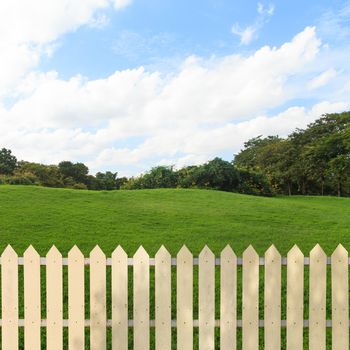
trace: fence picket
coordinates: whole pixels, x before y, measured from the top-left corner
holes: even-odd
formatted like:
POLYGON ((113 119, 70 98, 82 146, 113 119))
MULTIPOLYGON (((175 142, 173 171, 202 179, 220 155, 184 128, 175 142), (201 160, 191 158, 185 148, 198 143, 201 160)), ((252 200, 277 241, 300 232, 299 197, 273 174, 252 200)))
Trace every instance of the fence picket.
POLYGON ((264 307, 265 331, 265 348, 271 350, 281 350, 281 256, 273 244, 265 253, 265 274, 264 307))
POLYGON ((63 286, 62 263, 62 256, 55 246, 53 246, 48 253, 46 257, 46 282, 47 304, 47 350, 63 350, 63 286))
POLYGON ((242 289, 243 287, 242 304, 242 340, 243 350, 258 350, 259 346, 259 323, 258 325, 259 317, 259 257, 253 247, 249 246, 243 253, 243 282, 242 289))
POLYGON ((155 307, 156 305, 155 314, 155 322, 156 350, 171 350, 171 256, 163 245, 158 251, 155 257, 155 307))
POLYGON ((237 258, 230 246, 226 246, 221 253, 220 289, 221 290, 220 303, 220 350, 229 350, 236 349, 236 339, 237 295, 237 258))
POLYGON ((85 332, 84 312, 85 308, 84 295, 84 257, 80 250, 75 246, 68 252, 68 309, 69 325, 68 334, 69 350, 84 350, 85 344, 84 332, 85 332))
POLYGON ((288 252, 287 259, 287 350, 303 350, 303 314, 304 300, 303 296, 304 292, 304 255, 296 245, 288 252))
POLYGON ((9 244, 1 255, 1 284, 2 306, 2 335, 1 348, 4 350, 18 350, 18 258, 17 254, 9 244))
POLYGON ((215 257, 211 250, 206 245, 199 255, 199 348, 202 350, 213 350, 215 345, 214 329, 215 325, 215 257))
POLYGON ((149 318, 149 256, 143 247, 141 246, 134 255, 134 273, 133 277, 134 295, 134 350, 148 350, 150 345, 149 318))
POLYGON ((40 256, 31 245, 24 253, 24 307, 25 311, 24 328, 24 345, 26 349, 37 350, 41 350, 40 332, 41 334, 41 305, 40 282, 40 256))
POLYGON ((348 253, 342 245, 338 245, 331 257, 332 299, 332 347, 336 350, 349 350, 349 322, 348 318, 349 312, 349 303, 348 299, 349 297, 348 258, 348 253))
POLYGON ((177 346, 179 350, 193 350, 193 256, 186 246, 183 246, 177 255, 177 346))
POLYGON ((102 350, 106 349, 106 321, 107 317, 106 312, 106 256, 100 248, 101 247, 97 246, 90 252, 90 317, 91 321, 90 330, 90 350, 102 350))
POLYGON ((120 245, 112 252, 112 350, 128 350, 128 266, 127 255, 120 245))
POLYGON ((326 268, 327 260, 327 256, 319 245, 316 245, 310 253, 310 269, 309 300, 309 350, 326 350, 326 278, 327 272, 326 268))

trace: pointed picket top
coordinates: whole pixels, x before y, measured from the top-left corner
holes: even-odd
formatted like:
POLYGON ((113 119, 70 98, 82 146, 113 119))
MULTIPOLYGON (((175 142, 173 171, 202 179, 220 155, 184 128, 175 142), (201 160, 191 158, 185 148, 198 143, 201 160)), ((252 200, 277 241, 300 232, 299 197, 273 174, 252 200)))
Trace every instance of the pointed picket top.
POLYGON ((326 254, 319 244, 315 244, 317 245, 310 251, 310 260, 314 260, 315 259, 318 263, 318 260, 325 260, 327 259, 327 255, 326 254))
POLYGON ((228 263, 236 262, 237 257, 230 245, 226 245, 226 247, 221 251, 221 255, 220 256, 221 260, 225 260, 228 263))
POLYGON ((135 253, 133 258, 135 258, 133 259, 141 262, 141 263, 145 261, 145 262, 149 260, 149 255, 142 245, 141 245, 135 253))
POLYGON ((125 258, 123 259, 127 258, 127 254, 124 249, 123 249, 121 245, 118 245, 117 248, 116 247, 112 253, 112 259, 117 258, 125 258))
POLYGON ((202 260, 207 261, 209 259, 215 259, 215 255, 214 254, 206 244, 205 246, 202 250, 199 255, 199 259, 202 260))
POLYGON ((297 245, 295 244, 289 251, 287 255, 287 259, 291 259, 304 258, 304 254, 303 253, 297 245))
POLYGON ((53 245, 48 252, 46 256, 46 259, 55 263, 57 261, 62 260, 62 255, 55 245, 53 245))
POLYGON ((164 245, 163 244, 157 252, 155 256, 155 260, 157 261, 161 261, 171 259, 171 256, 167 249, 166 249, 164 245))
POLYGON ((256 251, 253 247, 252 245, 249 245, 247 249, 243 252, 243 261, 248 261, 250 262, 257 259, 258 261, 259 259, 259 257, 256 251))
POLYGON ((76 259, 74 260, 80 259, 84 259, 84 255, 83 254, 80 250, 75 244, 68 253, 68 259, 76 259))
POLYGON ((58 249, 55 245, 52 245, 52 246, 47 253, 46 257, 61 257, 62 255, 58 249))
POLYGON ((275 246, 275 245, 272 244, 267 250, 265 253, 265 260, 270 262, 272 263, 276 262, 280 264, 281 262, 281 255, 275 246))
POLYGON ((1 258, 4 259, 6 258, 8 260, 17 259, 18 257, 18 255, 11 245, 9 244, 2 253, 1 258))
POLYGON ((339 244, 332 254, 331 257, 333 259, 335 259, 340 258, 338 259, 344 258, 348 259, 348 252, 344 247, 342 244, 339 244))
POLYGON ((31 244, 25 251, 23 255, 25 261, 28 260, 29 260, 31 263, 33 259, 40 259, 40 255, 39 254, 34 248, 31 244))
POLYGON ((102 250, 97 244, 90 253, 90 260, 95 262, 97 263, 101 262, 105 262, 106 258, 106 256, 102 250))
POLYGON ((186 261, 190 262, 189 261, 193 260, 193 256, 190 250, 184 245, 182 247, 177 254, 177 260, 186 261))

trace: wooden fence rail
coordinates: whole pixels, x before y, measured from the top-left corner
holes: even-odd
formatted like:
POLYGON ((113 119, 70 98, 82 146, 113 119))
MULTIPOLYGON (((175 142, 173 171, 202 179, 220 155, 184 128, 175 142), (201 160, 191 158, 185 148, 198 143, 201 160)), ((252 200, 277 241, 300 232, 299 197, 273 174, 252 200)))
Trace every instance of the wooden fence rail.
POLYGON ((332 350, 349 350, 349 287, 348 268, 350 263, 348 252, 340 244, 329 258, 317 244, 306 258, 296 245, 288 252, 287 257, 282 257, 273 245, 260 258, 251 245, 244 252, 242 258, 238 258, 228 245, 217 259, 209 248, 205 246, 197 259, 184 245, 174 259, 163 246, 152 259, 142 246, 131 259, 119 245, 109 259, 97 245, 86 259, 76 245, 71 249, 66 259, 54 246, 43 259, 31 245, 20 258, 9 245, 1 255, 1 350, 17 350, 19 346, 19 327, 24 327, 24 349, 37 350, 42 348, 41 328, 46 327, 46 349, 51 350, 63 350, 63 329, 68 327, 68 349, 73 350, 82 350, 87 347, 97 350, 107 350, 107 328, 111 328, 112 335, 111 348, 115 350, 128 350, 128 329, 133 327, 133 350, 145 350, 150 348, 151 336, 150 328, 155 327, 155 350, 172 350, 172 328, 176 328, 176 349, 193 350, 194 328, 198 328, 199 350, 212 350, 218 345, 222 350, 237 349, 237 327, 242 329, 242 350, 259 350, 259 327, 264 329, 264 349, 273 350, 281 349, 281 329, 286 327, 286 350, 303 350, 304 328, 308 328, 308 348, 312 350, 326 350, 326 328, 332 328, 332 350), (68 320, 63 317, 64 289, 63 266, 68 266, 68 320), (46 318, 42 319, 41 289, 44 282, 46 289, 46 318), (20 287, 23 282, 24 319, 19 319, 20 287), (330 269, 331 295, 327 306, 327 265, 330 269), (282 292, 286 288, 286 319, 282 320, 282 292), (242 319, 237 318, 238 296, 241 287, 242 319), (308 293, 308 319, 304 319, 304 292, 308 293), (151 295, 151 281, 150 266, 154 266, 154 295, 151 295), (172 286, 172 266, 176 266, 176 292, 172 286), (109 266, 111 279, 111 295, 108 299, 107 276, 109 266), (132 295, 133 319, 129 319, 128 301, 132 295), (85 265, 89 265, 89 287, 85 280, 85 265), (111 301, 111 319, 107 319, 107 300, 111 301), (90 329, 89 344, 85 344, 85 327, 90 329), (151 302, 154 298, 155 320, 151 319, 151 302), (308 291, 304 287, 306 267, 308 271, 308 291), (219 346, 215 340, 215 328, 219 328, 219 346), (194 285, 198 285, 198 300, 194 299, 194 285), (87 287, 89 291, 89 304, 85 304, 85 295, 87 287), (198 301, 198 319, 194 319, 193 314, 198 301), (198 264, 198 277, 194 281, 194 267, 198 264), (85 307, 89 307, 90 319, 85 319, 85 307), (282 277, 282 266, 286 267, 286 282, 282 277), (326 318, 327 307, 331 309, 331 319, 326 318), (172 302, 172 293, 176 293, 176 307, 172 302), (23 281, 19 269, 18 265, 23 265, 23 281), (238 279, 238 266, 242 272, 242 280, 238 279), (263 310, 263 319, 258 319, 261 306, 263 310), (216 292, 220 303, 215 303, 216 292), (260 283, 263 278, 263 295, 260 283), (43 270, 46 274, 45 280, 41 274, 43 270), (215 279, 216 272, 220 274, 219 279, 215 279), (130 277, 129 265, 133 267, 130 277), (132 276, 132 287, 128 284, 132 276))

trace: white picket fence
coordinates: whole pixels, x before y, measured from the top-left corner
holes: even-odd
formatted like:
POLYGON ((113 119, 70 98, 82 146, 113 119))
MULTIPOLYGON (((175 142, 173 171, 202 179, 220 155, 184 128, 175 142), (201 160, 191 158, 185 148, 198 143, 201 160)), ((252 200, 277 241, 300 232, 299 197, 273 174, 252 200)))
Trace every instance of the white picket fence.
POLYGON ((175 258, 162 246, 153 260, 141 246, 133 257, 129 258, 122 248, 118 247, 108 259, 98 246, 91 251, 89 258, 85 258, 76 246, 71 249, 66 259, 53 246, 44 259, 30 245, 21 259, 9 245, 1 255, 2 341, 1 350, 18 350, 19 327, 24 327, 24 347, 29 350, 41 350, 41 327, 46 327, 47 350, 63 350, 63 328, 68 326, 68 342, 70 350, 85 350, 85 327, 90 327, 90 350, 106 350, 106 327, 112 327, 112 350, 128 350, 128 328, 133 326, 133 349, 138 350, 150 349, 150 327, 155 327, 155 349, 160 350, 170 350, 172 346, 171 328, 176 327, 176 348, 183 350, 193 350, 194 327, 199 327, 199 350, 211 350, 215 348, 214 328, 220 326, 220 350, 237 349, 237 328, 242 327, 242 350, 257 350, 259 346, 259 327, 264 327, 264 349, 281 350, 281 328, 286 327, 288 350, 303 350, 303 329, 308 326, 310 350, 326 350, 326 327, 332 327, 332 348, 336 350, 349 350, 349 336, 348 273, 349 259, 347 251, 340 244, 329 259, 318 244, 310 253, 310 257, 305 257, 296 245, 291 249, 286 258, 282 258, 275 247, 271 246, 261 259, 251 245, 244 252, 242 258, 238 258, 228 245, 221 253, 220 258, 216 258, 209 248, 205 247, 196 259, 184 245, 175 258), (85 264, 90 266, 90 319, 85 321, 84 282, 85 264), (281 294, 282 284, 281 271, 284 264, 287 270, 287 301, 286 320, 281 320, 281 294), (19 319, 19 265, 24 265, 24 320, 19 319), (63 319, 63 265, 68 265, 68 320, 63 319), (46 265, 46 319, 41 319, 41 265, 46 265), (171 320, 171 268, 176 264, 176 320, 171 320), (150 320, 150 265, 155 267, 155 320, 150 320), (128 268, 133 265, 133 320, 128 320, 128 268), (237 268, 242 265, 242 320, 237 320, 237 268), (259 268, 263 264, 264 277, 264 319, 259 321, 259 268), (309 271, 309 319, 304 321, 304 270, 306 264, 309 271), (331 265, 331 297, 332 319, 326 320, 327 265, 331 265), (111 266, 111 295, 112 319, 107 321, 106 282, 107 266, 111 266), (198 265, 198 320, 193 320, 193 307, 194 265, 198 265), (215 319, 215 267, 220 270, 220 319, 215 319))

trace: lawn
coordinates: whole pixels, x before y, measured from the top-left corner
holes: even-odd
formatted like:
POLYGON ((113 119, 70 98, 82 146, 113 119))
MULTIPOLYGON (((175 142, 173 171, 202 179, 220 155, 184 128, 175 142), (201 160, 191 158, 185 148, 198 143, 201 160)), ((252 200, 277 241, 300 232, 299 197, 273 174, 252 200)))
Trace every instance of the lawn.
POLYGON ((175 189, 99 192, 19 186, 0 186, 0 251, 9 243, 21 254, 30 243, 43 255, 54 243, 65 256, 70 248, 76 243, 86 255, 98 243, 108 256, 118 244, 122 245, 129 255, 132 255, 141 243, 152 257, 163 243, 173 256, 184 243, 197 255, 206 243, 217 255, 226 244, 230 244, 238 255, 251 243, 261 255, 273 242, 284 256, 294 244, 298 244, 305 254, 318 242, 329 255, 338 243, 342 243, 346 248, 350 248, 350 199, 330 197, 304 197, 300 196, 265 198, 216 191, 175 189))

